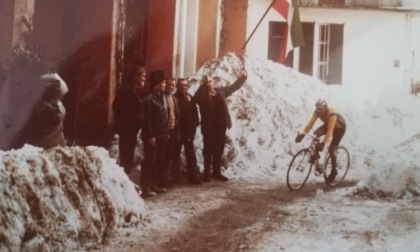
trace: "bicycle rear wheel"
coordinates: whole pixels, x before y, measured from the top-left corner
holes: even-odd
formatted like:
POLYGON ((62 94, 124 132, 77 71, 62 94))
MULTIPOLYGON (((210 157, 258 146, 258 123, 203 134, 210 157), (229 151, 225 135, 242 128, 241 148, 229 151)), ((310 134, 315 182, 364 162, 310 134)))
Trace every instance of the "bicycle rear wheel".
POLYGON ((339 146, 336 153, 337 161, 337 167, 336 165, 337 174, 334 180, 334 181, 329 182, 328 177, 331 172, 332 168, 332 163, 331 158, 329 155, 328 157, 325 164, 325 170, 324 175, 325 181, 328 186, 336 186, 340 184, 344 179, 347 173, 350 166, 350 156, 348 151, 345 147, 339 146))
POLYGON ((291 161, 287 173, 287 185, 290 190, 298 190, 303 187, 307 180, 310 174, 312 167, 312 163, 309 162, 311 155, 310 151, 307 149, 303 149, 297 152, 291 161))

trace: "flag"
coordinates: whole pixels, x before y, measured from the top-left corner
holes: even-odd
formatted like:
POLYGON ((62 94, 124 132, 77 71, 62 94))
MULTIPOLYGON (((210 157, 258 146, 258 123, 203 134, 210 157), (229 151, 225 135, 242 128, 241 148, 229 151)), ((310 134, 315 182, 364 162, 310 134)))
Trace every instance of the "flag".
POLYGON ((273 0, 272 7, 283 16, 287 23, 287 25, 284 31, 283 39, 279 57, 279 62, 283 63, 286 59, 288 53, 295 48, 298 47, 304 46, 304 39, 303 32, 300 20, 299 11, 297 0, 273 0))

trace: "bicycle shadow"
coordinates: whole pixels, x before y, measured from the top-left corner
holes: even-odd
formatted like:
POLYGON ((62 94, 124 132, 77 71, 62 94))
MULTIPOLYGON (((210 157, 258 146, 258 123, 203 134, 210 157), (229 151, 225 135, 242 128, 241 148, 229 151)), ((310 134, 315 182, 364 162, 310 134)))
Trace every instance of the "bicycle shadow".
POLYGON ((312 192, 316 193, 319 189, 327 192, 342 188, 354 187, 358 182, 358 180, 343 180, 339 185, 335 186, 329 186, 323 181, 307 181, 305 185, 300 189, 295 191, 290 191, 291 193, 304 192, 312 192))

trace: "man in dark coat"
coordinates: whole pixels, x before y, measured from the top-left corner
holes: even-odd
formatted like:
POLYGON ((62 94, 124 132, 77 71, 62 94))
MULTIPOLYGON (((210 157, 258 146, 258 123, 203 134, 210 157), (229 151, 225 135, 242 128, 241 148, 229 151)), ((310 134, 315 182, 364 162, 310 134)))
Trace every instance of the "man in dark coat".
POLYGON ((144 101, 145 114, 144 115, 144 126, 141 133, 141 138, 144 143, 144 157, 140 177, 140 185, 142 192, 141 196, 145 198, 153 196, 157 193, 162 193, 166 192, 166 188, 159 187, 157 186, 163 184, 165 178, 163 173, 164 171, 165 150, 169 137, 168 108, 166 99, 163 93, 165 89, 166 83, 165 77, 163 71, 154 71, 150 73, 149 78, 151 92, 144 101))
POLYGON ((125 173, 129 175, 134 163, 134 155, 137 142, 137 136, 143 124, 144 111, 143 104, 143 98, 145 91, 145 80, 146 72, 144 68, 139 66, 129 66, 123 81, 123 86, 119 87, 113 102, 114 124, 116 132, 119 136, 119 150, 120 164, 124 169, 125 173))
POLYGON ((234 92, 241 88, 247 78, 245 71, 243 73, 231 86, 214 88, 214 80, 208 75, 203 75, 201 82, 201 85, 195 94, 194 98, 200 109, 201 121, 201 130, 203 137, 203 144, 204 168, 203 181, 209 181, 211 168, 212 166, 213 170, 212 177, 221 181, 228 181, 228 178, 221 174, 221 158, 224 151, 226 140, 226 132, 232 125, 231 120, 226 101, 226 98, 234 92))
POLYGON ((196 128, 199 124, 198 109, 191 95, 187 93, 188 84, 186 78, 179 78, 177 84, 177 89, 175 96, 178 102, 180 114, 179 127, 181 138, 180 136, 180 141, 176 142, 173 159, 172 173, 171 173, 173 181, 179 181, 180 171, 180 156, 182 147, 183 145, 186 159, 188 176, 189 181, 194 184, 200 184, 201 182, 198 169, 194 143, 196 128))

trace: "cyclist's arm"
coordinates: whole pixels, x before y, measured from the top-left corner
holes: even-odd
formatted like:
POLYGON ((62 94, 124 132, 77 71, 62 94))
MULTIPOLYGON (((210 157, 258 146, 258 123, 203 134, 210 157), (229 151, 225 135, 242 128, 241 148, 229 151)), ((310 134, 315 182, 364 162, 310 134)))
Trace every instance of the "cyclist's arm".
POLYGON ((328 142, 332 135, 334 130, 337 119, 337 116, 335 115, 330 115, 328 121, 328 126, 327 133, 326 133, 324 138, 322 142, 325 144, 328 142))
POLYGON ((309 122, 305 128, 304 129, 304 133, 307 134, 312 128, 314 124, 318 117, 316 116, 315 112, 314 112, 309 122))

